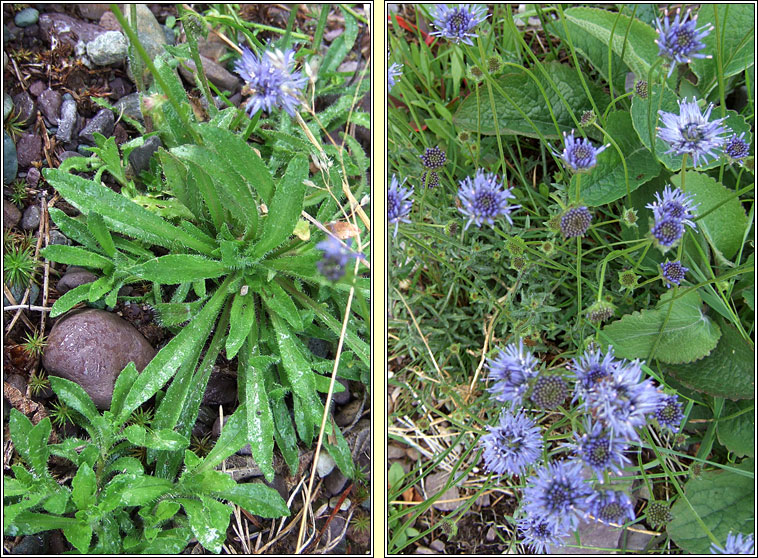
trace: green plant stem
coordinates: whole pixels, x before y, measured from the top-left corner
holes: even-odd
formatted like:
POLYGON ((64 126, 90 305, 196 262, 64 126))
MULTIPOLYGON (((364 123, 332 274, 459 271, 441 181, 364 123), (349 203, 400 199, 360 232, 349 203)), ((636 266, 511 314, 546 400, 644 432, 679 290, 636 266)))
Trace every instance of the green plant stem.
POLYGON ((582 287, 581 268, 582 250, 581 241, 582 237, 578 236, 576 240, 577 246, 576 268, 577 282, 577 326, 581 323, 582 300, 582 287))
POLYGON ((203 143, 202 138, 191 124, 185 112, 157 71, 156 67, 140 42, 134 30, 129 24, 121 12, 117 4, 110 4, 110 8, 119 23, 131 42, 137 50, 140 56, 147 66, 156 81, 165 94, 185 126, 189 130, 197 144, 202 145, 203 143))
POLYGON ((599 285, 597 299, 599 301, 601 300, 606 269, 609 262, 616 258, 640 249, 644 244, 646 249, 652 245, 653 241, 649 239, 639 241, 634 245, 623 250, 616 250, 611 252, 602 260, 600 268, 599 285))
MULTIPOLYGON (((196 26, 193 24, 186 25, 185 23, 184 28, 188 43, 190 47, 190 52, 195 65, 195 74, 208 104, 209 117, 213 118, 218 112, 209 87, 207 77, 204 71, 202 60, 200 56, 196 34, 196 26)), ((178 4, 179 12, 183 18, 192 17, 196 17, 185 10, 181 4, 178 4)), ((199 21, 199 25, 203 24, 199 21)))
POLYGON ((576 196, 575 200, 577 204, 580 203, 581 197, 580 195, 581 179, 582 174, 577 172, 576 177, 576 196))

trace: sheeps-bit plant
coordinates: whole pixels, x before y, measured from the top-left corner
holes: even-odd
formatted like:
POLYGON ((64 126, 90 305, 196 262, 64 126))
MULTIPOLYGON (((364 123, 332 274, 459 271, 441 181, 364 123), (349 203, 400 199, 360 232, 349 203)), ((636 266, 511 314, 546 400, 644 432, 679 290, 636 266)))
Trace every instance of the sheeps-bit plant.
MULTIPOLYGON (((321 128, 346 123, 369 124, 367 114, 354 109, 357 99, 368 91, 369 80, 336 72, 339 65, 352 48, 359 30, 352 11, 344 10, 346 30, 325 56, 315 56, 320 45, 295 51, 289 30, 277 44, 262 45, 248 27, 239 27, 257 54, 245 47, 236 70, 245 81, 246 111, 232 106, 218 110, 210 97, 208 122, 193 110, 175 70, 178 63, 197 54, 193 40, 151 60, 120 13, 116 13, 154 82, 143 94, 143 109, 152 122, 161 145, 149 168, 136 177, 125 162, 144 137, 123 145, 121 154, 113 139, 99 136, 91 158, 70 158, 58 169, 44 169, 44 178, 82 214, 76 218, 51 208, 52 221, 76 246, 51 245, 42 252, 48 260, 98 271, 99 279, 66 292, 53 304, 52 318, 83 302, 114 307, 124 284, 148 285, 142 301, 151 303, 160 324, 175 334, 139 375, 131 364, 118 377, 110 410, 100 415, 79 385, 50 377, 54 391, 92 438, 47 445, 50 423, 47 419, 35 426, 15 411, 11 417, 11 438, 28 468, 14 465, 15 479, 6 477, 5 534, 24 534, 60 527, 77 550, 84 552, 180 552, 193 534, 207 549, 220 552, 232 508, 218 500, 227 500, 268 518, 290 513, 276 492, 260 484, 238 484, 213 468, 247 443, 267 481, 274 479, 273 454, 276 445, 293 475, 298 471, 298 439, 310 447, 321 428, 324 406, 320 394, 345 389, 329 380, 334 368, 340 377, 369 384, 369 286, 366 245, 359 237, 370 226, 357 198, 366 195, 368 161, 356 139, 345 134, 342 145, 320 145, 321 128), (219 354, 236 361, 240 405, 230 417, 213 449, 202 459, 187 448, 211 371, 219 354), (70 489, 57 483, 46 468, 49 454, 65 457, 78 467, 70 489), (339 364, 310 352, 308 338, 334 342, 344 333, 344 345, 339 364), (147 400, 154 401, 155 412, 149 426, 126 423, 147 400), (308 99, 339 92, 338 101, 317 114, 308 99), (101 182, 105 171, 122 187, 119 194, 101 182), (150 472, 131 455, 141 447, 150 472), (96 170, 93 179, 75 175, 73 170, 96 170), (340 206, 345 195, 352 201, 350 214, 340 206), (259 142, 255 149, 246 139, 253 134, 259 142)), ((346 476, 355 476, 351 453, 337 425, 326 421, 323 445, 346 476)), ((204 26, 198 15, 184 14, 189 40, 204 26)), ((321 7, 320 37, 330 9, 321 7)), ((212 12, 208 22, 230 21, 212 12)), ((211 96, 203 75, 199 89, 211 96)))
POLYGON ((515 496, 515 506, 500 498, 498 544, 509 550, 521 543, 534 552, 549 552, 559 545, 586 544, 584 524, 592 521, 665 530, 655 550, 683 552, 753 552, 754 390, 754 270, 753 71, 754 6, 703 5, 671 11, 648 6, 563 7, 559 6, 466 5, 406 6, 390 14, 388 66, 390 281, 390 353, 399 439, 417 447, 426 436, 405 437, 410 425, 447 424, 431 433, 426 462, 407 475, 391 470, 390 502, 431 471, 444 470, 449 487, 479 488, 470 500, 435 524, 436 514, 423 514, 444 490, 410 506, 390 506, 389 550, 401 551, 439 528, 444 532, 487 491, 515 496), (629 476, 647 487, 647 497, 630 492, 629 476))

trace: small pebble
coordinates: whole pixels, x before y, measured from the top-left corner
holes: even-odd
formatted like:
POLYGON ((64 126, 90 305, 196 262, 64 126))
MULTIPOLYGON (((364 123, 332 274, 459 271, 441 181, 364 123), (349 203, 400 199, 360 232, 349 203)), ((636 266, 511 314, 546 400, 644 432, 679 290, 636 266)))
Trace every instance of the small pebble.
POLYGON ((436 539, 430 543, 429 547, 439 553, 444 553, 445 551, 445 545, 440 539, 436 539))
POLYGON ((322 478, 326 477, 335 467, 336 464, 333 458, 325 451, 321 451, 319 455, 318 461, 316 465, 316 470, 319 477, 322 478))
POLYGON ((16 147, 17 151, 17 163, 20 168, 29 168, 35 161, 41 161, 43 156, 42 151, 42 139, 37 134, 23 134, 19 139, 16 147))
POLYGON ((16 147, 11 137, 4 131, 3 158, 3 168, 4 184, 10 184, 16 177, 18 169, 18 163, 16 147))
POLYGON ((7 93, 3 93, 4 116, 4 120, 7 119, 13 109, 13 101, 11 97, 7 93))
POLYGON ((14 106, 17 117, 17 122, 22 126, 26 126, 30 124, 35 120, 36 114, 36 104, 27 91, 23 91, 13 97, 14 106))
POLYGON ((158 136, 151 136, 146 139, 143 145, 133 149, 129 156, 129 161, 135 174, 137 175, 141 172, 150 169, 150 160, 154 153, 162 146, 162 142, 158 136))
POLYGON ((21 221, 21 228, 25 230, 34 230, 38 228, 40 223, 40 208, 36 204, 28 206, 23 214, 21 221))
POLYGON ((33 8, 26 8, 17 13, 14 19, 14 24, 21 28, 26 27, 33 25, 37 23, 39 19, 39 11, 33 8))
POLYGON ((124 115, 144 124, 144 118, 141 111, 139 92, 135 92, 119 99, 114 105, 117 110, 124 115))
POLYGON ((52 229, 49 234, 49 240, 50 244, 63 245, 71 245, 71 241, 62 233, 56 229, 52 229))
POLYGON ((86 51, 88 56, 93 63, 98 66, 105 66, 123 62, 126 58, 128 50, 128 44, 123 34, 118 31, 107 31, 97 37, 86 45, 86 51))
POLYGON ((45 82, 38 80, 32 83, 29 87, 29 93, 35 97, 38 97, 46 88, 45 82))
POLYGON ((109 82, 109 87, 111 92, 111 96, 114 101, 120 99, 129 93, 131 89, 129 85, 125 80, 120 77, 118 77, 109 82))
POLYGON ((58 91, 48 88, 41 92, 38 98, 39 110, 48 122, 53 125, 57 125, 61 113, 62 97, 58 91))
POLYGON ((69 93, 63 94, 63 100, 59 119, 58 120, 58 130, 56 133, 56 138, 64 142, 70 141, 76 124, 78 114, 76 103, 69 93))
POLYGON ((20 220, 22 215, 18 208, 10 202, 4 199, 3 200, 3 227, 6 229, 10 229, 14 227, 20 220))
POLYGON ((113 112, 109 109, 101 109, 86 125, 79 134, 80 137, 94 145, 95 144, 94 133, 101 133, 106 138, 111 137, 114 128, 115 120, 113 112))

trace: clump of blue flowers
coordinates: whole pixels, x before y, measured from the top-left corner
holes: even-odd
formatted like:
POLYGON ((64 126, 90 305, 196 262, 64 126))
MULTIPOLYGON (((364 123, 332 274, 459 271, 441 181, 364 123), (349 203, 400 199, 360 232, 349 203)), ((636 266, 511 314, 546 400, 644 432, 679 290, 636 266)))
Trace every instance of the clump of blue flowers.
POLYGON ((553 149, 554 154, 560 157, 564 162, 572 171, 577 172, 587 171, 597 165, 597 155, 606 149, 611 144, 606 144, 598 148, 593 145, 589 139, 583 138, 578 139, 574 137, 574 130, 569 134, 564 133, 564 148, 562 152, 553 149))
POLYGON ((388 68, 387 73, 388 91, 391 91, 395 85, 397 80, 402 74, 402 65, 398 63, 392 63, 388 68))
POLYGON ((665 13, 662 21, 656 18, 655 22, 658 33, 658 37, 655 42, 659 47, 659 55, 670 60, 668 77, 670 77, 676 64, 690 63, 692 58, 709 58, 710 56, 698 52, 707 46, 701 40, 713 30, 713 25, 707 25, 697 28, 697 14, 690 19, 691 11, 688 9, 683 18, 678 8, 672 22, 669 17, 669 13, 665 13))
POLYGON ((235 63, 235 70, 246 83, 242 93, 251 95, 246 106, 246 110, 251 117, 260 110, 264 110, 269 113, 276 108, 284 109, 290 116, 294 116, 296 109, 301 103, 301 92, 307 82, 307 78, 294 69, 295 62, 293 49, 288 49, 284 51, 277 49, 268 49, 259 56, 243 47, 242 58, 235 63))
POLYGON ((713 107, 712 103, 707 106, 705 112, 702 114, 697 102, 694 98, 690 102, 679 100, 679 115, 662 111, 658 111, 663 125, 658 128, 658 137, 670 145, 670 149, 665 153, 673 153, 677 155, 688 154, 693 157, 693 164, 696 168, 701 162, 707 163, 708 157, 718 158, 718 154, 714 152, 723 146, 725 139, 724 135, 730 132, 729 128, 723 125, 725 118, 719 118, 709 122, 709 120, 713 107))
POLYGON ((482 169, 478 169, 474 177, 467 177, 460 182, 458 195, 461 205, 459 211, 470 218, 464 228, 464 231, 473 223, 480 227, 485 223, 492 226, 495 218, 502 215, 512 226, 513 222, 510 215, 511 211, 520 207, 520 205, 508 205, 508 199, 515 199, 514 194, 501 183, 495 174, 487 173, 482 169))
POLYGON ((696 231, 696 225, 693 220, 696 216, 695 211, 698 205, 693 203, 695 195, 683 193, 679 188, 672 188, 667 185, 664 189, 662 196, 658 191, 655 195, 656 201, 645 206, 653 211, 654 221, 651 232, 661 248, 665 251, 672 247, 683 236, 685 224, 696 231))
POLYGON ((673 285, 679 286, 689 268, 683 266, 679 260, 672 262, 667 261, 660 264, 662 276, 666 283, 667 288, 669 288, 673 285))
POLYGON ((316 264, 319 272, 331 281, 338 281, 345 273, 345 269, 348 263, 351 259, 362 258, 362 254, 358 254, 349 249, 353 239, 348 239, 345 247, 339 240, 329 235, 325 240, 316 244, 316 248, 324 252, 322 259, 316 264))
POLYGON ((400 184, 394 174, 391 181, 387 194, 387 203, 388 221, 389 225, 395 225, 393 236, 397 235, 398 226, 399 222, 410 223, 408 216, 411 210, 413 201, 411 198, 413 192, 412 189, 403 186, 405 179, 400 184))
POLYGON ((732 161, 740 162, 749 155, 749 143, 744 138, 745 133, 743 132, 738 135, 734 134, 727 139, 723 149, 726 156, 732 161))
POLYGON ((741 555, 744 554, 751 555, 755 554, 754 542, 753 535, 751 534, 744 537, 741 533, 735 535, 731 531, 727 536, 725 544, 723 548, 714 543, 711 546, 711 554, 737 554, 741 555))
POLYGON ((497 401, 504 402, 511 402, 514 407, 520 404, 529 387, 529 380, 537 376, 539 369, 539 361, 529 352, 524 349, 523 343, 520 339, 518 344, 509 344, 504 350, 500 350, 496 357, 488 361, 489 377, 495 382, 489 390, 497 401))
POLYGON ((542 453, 543 442, 539 426, 521 410, 516 415, 510 410, 505 410, 501 413, 498 425, 489 428, 489 433, 482 438, 484 449, 483 455, 486 467, 497 474, 505 474, 518 475, 523 474, 524 470, 538 461, 542 453))
POLYGON ((453 8, 443 4, 437 4, 432 12, 433 24, 437 29, 430 35, 441 37, 455 43, 462 43, 473 46, 472 38, 478 37, 472 30, 489 16, 485 5, 475 5, 463 4, 453 8))

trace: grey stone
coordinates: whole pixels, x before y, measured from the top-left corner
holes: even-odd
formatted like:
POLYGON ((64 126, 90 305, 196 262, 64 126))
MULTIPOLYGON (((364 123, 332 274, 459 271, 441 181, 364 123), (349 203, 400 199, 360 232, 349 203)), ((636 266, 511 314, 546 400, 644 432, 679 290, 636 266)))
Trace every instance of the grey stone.
POLYGON ((162 146, 162 142, 158 136, 150 136, 145 141, 143 145, 132 150, 129 156, 129 161, 136 176, 137 174, 150 168, 150 160, 154 153, 162 146))
POLYGON ((80 137, 92 144, 95 144, 94 134, 99 133, 107 138, 111 136, 113 132, 115 121, 114 113, 109 109, 104 108, 99 111, 86 125, 79 134, 80 137))
POLYGON ((212 372, 209 378, 208 382, 202 403, 205 405, 227 405, 233 403, 237 398, 237 385, 236 378, 228 374, 217 372, 212 372))
POLYGON ((324 450, 319 453, 319 457, 316 466, 316 470, 319 477, 323 478, 330 474, 334 469, 336 464, 333 458, 324 450))
POLYGON ((7 200, 3 199, 3 225, 5 229, 9 229, 14 227, 20 220, 22 215, 20 211, 17 207, 7 200))
POLYGON ((27 91, 23 91, 13 97, 13 101, 17 117, 17 121, 21 126, 26 126, 34 122, 36 115, 36 104, 27 91))
POLYGON ((98 21, 104 13, 109 12, 109 8, 108 4, 92 3, 82 3, 78 5, 79 13, 82 17, 94 21, 98 21))
POLYGON ((335 417, 335 422, 341 427, 348 426, 354 422, 362 406, 362 400, 356 399, 344 406, 335 417))
POLYGON ((285 502, 289 499, 289 493, 286 482, 283 476, 279 474, 275 474, 273 481, 269 483, 264 479, 264 484, 276 490, 285 502))
POLYGON ((32 188, 36 188, 38 184, 41 177, 40 171, 35 166, 30 166, 27 172, 26 181, 28 185, 32 188))
POLYGON ((127 42, 123 34, 118 31, 107 31, 97 37, 86 45, 87 55, 94 64, 98 66, 105 66, 122 62, 126 59, 128 48, 127 42))
POLYGON ((140 92, 136 92, 125 96, 118 100, 113 106, 120 112, 123 111, 123 114, 143 124, 144 124, 144 118, 141 111, 140 102, 140 92))
POLYGON ((176 41, 176 34, 174 30, 164 25, 161 25, 163 31, 165 39, 167 44, 171 45, 175 45, 176 41))
POLYGON ((56 133, 56 138, 64 142, 70 141, 74 132, 76 125, 78 116, 76 103, 70 95, 66 94, 63 98, 60 114, 61 115, 58 121, 58 129, 56 133))
POLYGON ((115 100, 121 99, 123 97, 128 94, 131 89, 129 85, 125 80, 120 77, 118 77, 109 82, 109 86, 111 93, 111 97, 115 100))
POLYGON ((340 495, 347 482, 347 478, 337 467, 324 479, 324 486, 329 496, 335 496, 340 495))
POLYGON ((336 405, 344 405, 348 403, 351 399, 351 395, 348 383, 347 381, 339 378, 335 381, 345 388, 344 391, 337 393, 336 390, 333 394, 332 399, 336 405))
POLYGON ((48 88, 41 93, 38 98, 39 110, 49 123, 53 124, 57 124, 61 113, 62 97, 58 91, 48 88))
POLYGON ((33 25, 37 23, 39 19, 39 11, 33 8, 25 8, 16 14, 14 18, 14 22, 17 26, 22 28, 27 27, 33 25))
POLYGON ((39 23, 43 38, 52 45, 54 37, 57 41, 65 43, 73 47, 81 40, 85 43, 90 42, 105 31, 102 27, 81 20, 61 13, 43 13, 39 19, 39 23))
POLYGON ((404 449, 393 444, 388 444, 387 449, 387 459, 403 459, 406 457, 406 453, 404 449))
POLYGON ((49 243, 57 245, 71 245, 71 241, 62 233, 58 229, 54 229, 49 231, 49 243))
POLYGON ((142 371, 154 356, 156 351, 142 335, 130 324, 116 315, 102 310, 89 309, 70 313, 56 322, 51 331, 43 354, 42 363, 49 373, 66 378, 79 384, 90 396, 98 408, 106 410, 110 406, 115 380, 126 365, 130 362, 134 362, 138 371, 142 371))
POLYGON ((436 539, 430 543, 429 546, 432 550, 434 550, 439 553, 445 553, 445 546, 443 542, 439 539, 436 539))
POLYGON ((18 166, 25 169, 31 166, 33 162, 42 160, 42 140, 37 134, 23 134, 19 139, 16 147, 17 151, 17 158, 18 166))
POLYGON ((71 157, 77 157, 81 156, 81 154, 75 151, 65 151, 59 155, 59 160, 62 162, 67 159, 71 157))
MULTIPOLYGON (((154 59, 164 52, 164 46, 166 43, 166 37, 162 27, 158 22, 151 10, 144 4, 136 4, 136 25, 138 38, 150 58, 154 59)), ((123 5, 122 10, 131 24, 131 10, 123 5)), ((147 81, 152 81, 152 77, 150 73, 146 71, 144 75, 147 81)), ((130 62, 128 70, 129 77, 133 77, 133 70, 130 62)))
POLYGON ((414 554, 423 555, 432 555, 436 554, 436 552, 430 548, 422 545, 420 545, 415 548, 414 553, 414 554))
MULTIPOLYGON (((579 545, 583 548, 577 548, 573 546, 564 546, 556 545, 551 547, 551 553, 564 555, 569 554, 590 555, 597 554, 607 554, 607 549, 613 549, 617 548, 620 535, 623 529, 622 528, 614 527, 590 520, 581 522, 578 527, 577 532, 579 539, 579 545)), ((565 542, 572 545, 576 544, 573 536, 566 538, 565 542)))
POLYGON ((30 94, 35 97, 39 97, 39 96, 46 88, 46 83, 40 80, 36 80, 30 85, 28 90, 30 94))
MULTIPOLYGON (((459 490, 457 486, 452 486, 439 496, 439 497, 432 506, 441 511, 451 511, 455 510, 462 505, 465 501, 446 501, 449 500, 455 500, 459 498, 460 494, 459 490)), ((449 473, 443 471, 430 474, 426 479, 425 491, 428 498, 432 497, 439 492, 440 492, 447 482, 449 477, 449 473)))
POLYGON ((343 553, 346 551, 340 546, 344 546, 344 538, 346 531, 346 521, 344 517, 338 514, 333 517, 322 537, 322 541, 332 549, 330 552, 336 554, 343 553))
POLYGON ((11 137, 4 131, 3 158, 3 168, 4 184, 10 184, 16 177, 18 166, 16 147, 11 137))
MULTIPOLYGON (((204 71, 209 81, 215 85, 221 90, 226 90, 234 93, 239 87, 241 83, 237 76, 233 75, 217 63, 201 55, 201 60, 204 71)), ((194 84, 195 80, 194 76, 196 72, 194 60, 189 59, 179 66, 179 72, 189 83, 194 84)))
POLYGON ((625 539, 621 537, 619 547, 632 552, 637 551, 641 553, 647 550, 647 545, 654 537, 654 535, 647 532, 642 532, 627 530, 625 539))
MULTIPOLYGON (((17 304, 20 303, 28 285, 21 285, 11 284, 7 285, 13 297, 17 304)), ((29 296, 25 304, 30 305, 35 305, 39 297, 39 286, 32 282, 30 289, 29 296)), ((10 305, 9 301, 3 294, 3 306, 10 305)))
POLYGON ((69 266, 66 272, 56 284, 56 290, 61 295, 78 286, 93 282, 98 278, 95 274, 83 268, 75 266, 69 266))
POLYGON ((21 221, 21 228, 25 230, 33 230, 38 228, 40 223, 40 208, 35 203, 26 208, 23 214, 21 221))
POLYGON ((4 118, 4 120, 7 119, 13 109, 14 106, 12 98, 6 93, 3 93, 4 118))
POLYGON ((49 546, 48 541, 49 537, 49 533, 45 532, 45 533, 24 536, 19 542, 9 553, 13 555, 28 555, 49 554, 49 546))

